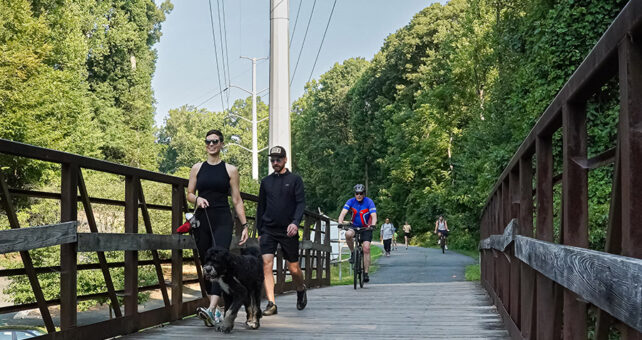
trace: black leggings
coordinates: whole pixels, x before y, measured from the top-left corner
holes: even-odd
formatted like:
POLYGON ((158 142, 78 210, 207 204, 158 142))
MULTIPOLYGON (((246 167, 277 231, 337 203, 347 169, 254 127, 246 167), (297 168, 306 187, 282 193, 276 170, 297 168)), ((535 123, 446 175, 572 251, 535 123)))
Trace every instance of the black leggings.
MULTIPOLYGON (((200 223, 200 227, 194 230, 194 235, 201 263, 204 263, 207 250, 213 246, 212 235, 208 221, 208 217, 213 226, 212 228, 216 246, 229 249, 231 242, 233 230, 233 220, 229 207, 207 207, 207 217, 204 209, 197 209, 196 216, 200 223)), ((222 291, 218 283, 212 283, 206 279, 205 286, 207 294, 220 296, 222 291)))
POLYGON ((383 240, 384 249, 386 252, 390 252, 391 250, 391 245, 392 239, 387 239, 383 240))

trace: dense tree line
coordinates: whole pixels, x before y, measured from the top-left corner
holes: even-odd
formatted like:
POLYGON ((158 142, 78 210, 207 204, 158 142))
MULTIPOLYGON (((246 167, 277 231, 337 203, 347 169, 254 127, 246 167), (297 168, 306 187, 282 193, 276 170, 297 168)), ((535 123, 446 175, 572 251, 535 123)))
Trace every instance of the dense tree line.
MULTIPOLYGON (((151 82, 156 60, 156 52, 152 47, 161 37, 161 25, 173 5, 168 1, 157 5, 151 0, 0 0, 0 138, 71 152, 156 171, 162 149, 155 141, 153 96, 151 82)), ((12 187, 24 187, 53 192, 59 191, 60 179, 59 165, 0 155, 0 168, 12 187)), ((23 227, 57 222, 59 218, 59 202, 50 200, 30 199, 16 201, 20 223, 23 227)), ((91 195, 119 200, 124 197, 122 178, 86 171, 84 175, 91 195)), ((97 205, 93 207, 102 232, 122 232, 122 209, 97 205)), ((12 283, 6 291, 16 303, 34 302, 33 294, 25 276, 12 277, 12 283)), ((102 292, 105 286, 100 273, 95 271, 79 272, 79 294, 102 292)), ((60 264, 56 246, 30 251, 35 266, 47 266, 60 264)), ((53 272, 39 276, 46 298, 51 299, 59 296, 59 275, 53 272)), ((22 267, 22 262, 9 253, 0 260, 4 268, 22 267)), ((140 272, 140 284, 153 284, 157 280, 153 272, 144 267, 140 272)), ((151 186, 147 192, 148 200, 162 200, 165 196, 159 188, 151 186)), ((123 288, 122 271, 117 269, 112 272, 117 289, 123 288)), ((94 254, 85 254, 78 260, 83 263, 97 261, 94 254)), ((3 211, 0 215, 0 228, 8 229, 7 216, 3 211)), ((123 261, 121 252, 108 254, 109 261, 123 261)), ((155 223, 170 217, 157 215, 155 223)))
MULTIPOLYGON (((372 60, 350 59, 338 64, 315 81, 308 83, 304 95, 294 104, 293 135, 296 168, 305 180, 308 204, 336 215, 356 182, 364 182, 376 203, 381 217, 390 217, 397 225, 407 220, 419 231, 432 230, 437 214, 444 214, 457 232, 462 247, 474 247, 478 232, 479 215, 493 184, 537 119, 625 4, 625 0, 609 1, 540 0, 530 1, 451 0, 446 5, 434 4, 415 15, 409 24, 388 37, 372 60)), ((614 145, 617 104, 617 92, 613 86, 606 86, 589 102, 589 152, 593 154, 614 145)), ((591 246, 598 248, 603 245, 612 168, 591 173, 591 246)), ((556 157, 558 171, 561 166, 561 157, 556 157)))

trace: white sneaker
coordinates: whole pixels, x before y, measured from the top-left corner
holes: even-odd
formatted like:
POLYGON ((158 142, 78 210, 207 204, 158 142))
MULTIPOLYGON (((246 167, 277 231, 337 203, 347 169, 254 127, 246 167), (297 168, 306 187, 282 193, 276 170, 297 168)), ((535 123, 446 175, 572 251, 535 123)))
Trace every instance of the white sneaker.
POLYGON ((214 321, 215 323, 219 323, 223 321, 223 316, 219 308, 217 307, 214 313, 214 321))
POLYGON ((445 246, 445 250, 448 250, 448 248, 446 244, 445 246))
POLYGON ((441 242, 440 238, 438 241, 438 245, 440 245, 440 240, 441 242))

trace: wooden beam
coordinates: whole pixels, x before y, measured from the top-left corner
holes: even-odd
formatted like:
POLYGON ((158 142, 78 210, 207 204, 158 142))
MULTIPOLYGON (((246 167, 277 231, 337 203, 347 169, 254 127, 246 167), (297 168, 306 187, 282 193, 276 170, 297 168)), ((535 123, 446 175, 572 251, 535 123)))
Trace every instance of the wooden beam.
MULTIPOLYGON (((626 36, 621 40, 618 50, 619 64, 620 106, 619 137, 621 141, 621 171, 622 189, 621 193, 622 213, 622 254, 629 257, 642 258, 642 203, 642 198, 639 193, 642 188, 642 100, 642 46, 640 42, 640 33, 636 36, 630 35, 626 36)), ((627 327, 622 333, 623 339, 642 339, 642 335, 627 327)), ((642 332, 638 327, 637 332, 642 332)))
POLYGON ((144 234, 120 233, 78 233, 78 251, 83 252, 108 251, 136 251, 166 249, 191 249, 195 247, 194 239, 188 235, 166 235, 144 234))
MULTIPOLYGON (((36 272, 35 272, 32 260, 28 251, 21 251, 20 255, 35 298, 44 323, 48 333, 54 333, 56 329, 46 303, 36 272)), ((2 172, 0 172, 0 197, 10 225, 11 229, 20 229, 20 225, 12 202, 12 198, 2 172)))
MULTIPOLYGON (((587 248, 588 244, 588 170, 581 166, 581 162, 586 162, 587 148, 586 113, 586 103, 568 103, 564 104, 562 113, 563 119, 563 194, 562 203, 563 207, 562 218, 562 244, 587 248)), ((587 305, 577 299, 576 295, 569 291, 564 291, 563 338, 582 340, 587 339, 587 305)))
POLYGON ((309 240, 302 240, 300 243, 299 248, 303 250, 311 250, 325 252, 330 252, 332 251, 332 247, 309 240))
POLYGON ((17 229, 13 229, 0 231, 0 254, 29 250, 57 245, 76 242, 76 235, 77 221, 56 224, 17 229))
MULTIPOLYGON (((553 165, 552 134, 542 134, 537 136, 536 141, 536 175, 537 201, 536 238, 542 240, 549 241, 553 241, 553 165)), ((561 300, 555 284, 553 281, 540 274, 536 274, 536 309, 535 322, 537 331, 535 335, 537 339, 545 340, 552 339, 559 339, 561 336, 560 320, 561 300)))
MULTIPOLYGON (((152 256, 154 263, 154 267, 157 275, 157 279, 159 283, 165 307, 169 309, 171 305, 165 281, 160 262, 159 254, 157 249, 151 249, 152 256)), ((144 194, 142 185, 140 180, 137 180, 137 184, 139 196, 139 200, 141 211, 143 217, 146 233, 152 235, 153 231, 151 223, 151 219, 147 207, 144 194)))
POLYGON ((516 256, 542 274, 578 295, 583 299, 606 311, 621 321, 642 332, 642 285, 642 260, 576 247, 561 245, 516 235, 515 241, 516 256))
MULTIPOLYGON (((102 272, 106 287, 108 291, 111 305, 116 317, 122 317, 122 313, 120 309, 120 305, 118 301, 113 283, 104 252, 97 252, 97 256, 99 261, 101 272, 102 272)), ((78 171, 78 188, 80 192, 80 196, 87 218, 90 230, 93 233, 98 233, 98 229, 93 212, 89 196, 82 173, 82 169, 78 171)))
MULTIPOLYGON (((60 262, 61 266, 60 281, 60 295, 61 299, 60 312, 60 327, 64 330, 72 328, 77 326, 77 253, 76 244, 62 244, 60 250, 60 262)), ((61 167, 61 222, 77 221, 78 195, 78 178, 79 168, 77 163, 63 163, 61 167)))

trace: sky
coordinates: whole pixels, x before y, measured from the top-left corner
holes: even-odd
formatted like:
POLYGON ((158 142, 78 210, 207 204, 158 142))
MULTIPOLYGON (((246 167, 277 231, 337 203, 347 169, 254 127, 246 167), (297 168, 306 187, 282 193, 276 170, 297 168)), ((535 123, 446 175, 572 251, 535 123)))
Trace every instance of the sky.
MULTIPOLYGON (((270 0, 173 0, 174 8, 162 25, 162 38, 154 47, 158 50, 156 69, 152 82, 156 104, 155 122, 157 126, 162 126, 169 110, 185 105, 193 105, 213 111, 219 111, 232 105, 235 99, 247 98, 248 94, 234 87, 225 92, 225 96, 214 96, 227 87, 224 74, 229 74, 229 84, 251 90, 251 62, 240 56, 263 58, 269 56, 269 12, 270 0), (212 19, 214 28, 217 50, 216 54, 212 35, 212 19), (218 56, 218 71, 216 60, 218 56)), ((290 70, 291 82, 290 99, 292 103, 303 94, 305 85, 311 75, 314 80, 327 71, 335 64, 349 58, 360 57, 370 60, 378 52, 387 36, 408 24, 415 14, 435 1, 445 4, 445 0, 337 0, 321 50, 320 44, 334 4, 334 0, 289 0, 290 24, 290 70), (314 60, 320 49, 319 57, 313 72, 314 60)), ((257 61, 257 92, 269 86, 269 60, 257 61)), ((268 102, 268 92, 264 92, 262 100, 268 102)))

